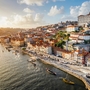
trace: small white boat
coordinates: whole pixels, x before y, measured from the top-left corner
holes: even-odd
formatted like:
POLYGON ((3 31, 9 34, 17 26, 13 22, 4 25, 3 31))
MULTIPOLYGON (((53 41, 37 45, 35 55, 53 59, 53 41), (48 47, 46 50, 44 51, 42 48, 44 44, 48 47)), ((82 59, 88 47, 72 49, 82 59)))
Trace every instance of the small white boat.
POLYGON ((31 63, 35 66, 37 65, 30 59, 26 61, 29 61, 31 63))
POLYGON ((30 57, 31 61, 34 61, 32 62, 36 61, 36 58, 35 57, 30 57))
POLYGON ((29 58, 31 58, 33 60, 31 61, 35 61, 39 59, 38 57, 34 56, 29 58))
POLYGON ((86 77, 89 78, 90 78, 90 73, 86 74, 86 77))
POLYGON ((32 62, 32 60, 31 59, 27 59, 27 61, 32 62))
POLYGON ((37 60, 33 57, 29 57, 31 58, 27 60, 30 62, 35 62, 37 60))

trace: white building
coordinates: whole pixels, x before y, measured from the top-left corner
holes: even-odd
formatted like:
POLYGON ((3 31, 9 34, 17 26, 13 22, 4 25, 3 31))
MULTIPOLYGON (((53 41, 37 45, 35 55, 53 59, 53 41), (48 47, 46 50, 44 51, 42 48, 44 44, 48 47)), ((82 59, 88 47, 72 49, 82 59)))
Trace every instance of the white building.
POLYGON ((85 40, 90 40, 90 35, 86 35, 80 34, 82 35, 79 35, 78 39, 85 40))
POLYGON ((76 44, 78 45, 74 45, 74 48, 77 50, 83 49, 87 51, 88 53, 90 50, 90 44, 76 44))
POLYGON ((50 46, 41 46, 40 48, 40 52, 43 52, 48 54, 52 54, 52 47, 50 46))
POLYGON ((34 45, 29 42, 27 44, 27 48, 29 48, 33 50, 38 51, 49 54, 52 54, 52 47, 49 45, 44 46, 46 45, 40 45, 34 44, 34 45))
MULTIPOLYGON (((90 40, 90 36, 89 31, 87 35, 85 32, 84 32, 80 34, 78 33, 71 33, 69 38, 70 40, 70 42, 77 43, 84 43, 84 40, 90 40)), ((87 31, 86 30, 86 32, 87 32, 87 31)))
POLYGON ((78 31, 78 26, 70 25, 68 25, 66 29, 67 32, 78 31))

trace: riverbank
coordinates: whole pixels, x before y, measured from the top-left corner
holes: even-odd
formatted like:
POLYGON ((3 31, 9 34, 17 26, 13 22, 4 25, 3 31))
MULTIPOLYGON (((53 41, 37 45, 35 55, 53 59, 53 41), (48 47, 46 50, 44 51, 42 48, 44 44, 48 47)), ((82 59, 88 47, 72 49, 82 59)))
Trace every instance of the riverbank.
POLYGON ((52 65, 57 68, 66 72, 74 76, 84 82, 85 85, 88 90, 90 90, 90 78, 87 78, 86 75, 88 73, 90 73, 90 68, 88 67, 83 66, 77 63, 74 62, 76 61, 71 60, 67 60, 53 55, 49 55, 44 53, 36 52, 32 51, 34 52, 30 51, 24 51, 24 53, 29 55, 32 56, 36 56, 40 58, 38 59, 47 64, 48 64, 52 65))
POLYGON ((31 64, 33 63, 27 60, 32 60, 30 55, 29 57, 29 55, 20 53, 19 51, 16 56, 12 47, 10 53, 5 47, 1 46, 0 47, 0 75, 1 79, 0 80, 0 90, 35 90, 33 89, 38 90, 79 90, 77 89, 82 90, 86 90, 85 87, 84 83, 82 83, 82 81, 70 75, 67 76, 72 82, 73 81, 74 81, 78 84, 72 85, 70 85, 63 82, 62 78, 66 76, 66 73, 61 70, 58 69, 51 65, 43 63, 40 59, 40 62, 38 59, 36 62, 32 62, 36 64, 36 66, 33 65, 35 64, 31 64), (49 69, 54 72, 57 73, 57 76, 55 76, 51 75, 48 71, 47 73, 47 69, 49 69), (1 51, 3 50, 4 52, 1 51))
POLYGON ((27 51, 29 50, 22 51, 22 48, 21 51, 22 52, 29 55, 33 57, 38 57, 40 61, 41 60, 43 62, 54 66, 61 70, 62 70, 70 74, 83 81, 87 89, 90 90, 90 78, 87 78, 86 75, 88 73, 90 73, 90 67, 86 67, 76 63, 74 60, 67 60, 56 56, 47 54, 40 52, 32 50, 27 51))
POLYGON ((59 65, 56 63, 55 63, 48 61, 43 60, 45 59, 40 59, 41 61, 47 64, 52 65, 57 68, 63 71, 68 73, 69 74, 74 76, 84 82, 85 85, 88 90, 90 90, 90 83, 85 79, 87 78, 83 77, 84 76, 76 73, 77 72, 72 72, 72 70, 70 70, 69 66, 67 69, 67 66, 59 65))

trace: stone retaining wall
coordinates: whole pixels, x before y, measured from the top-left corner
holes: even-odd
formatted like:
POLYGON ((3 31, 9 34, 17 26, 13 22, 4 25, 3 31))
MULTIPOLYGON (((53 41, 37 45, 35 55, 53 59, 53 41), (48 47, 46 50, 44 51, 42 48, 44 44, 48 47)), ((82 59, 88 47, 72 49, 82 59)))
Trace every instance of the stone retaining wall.
POLYGON ((68 73, 73 76, 83 81, 86 87, 86 89, 90 90, 90 85, 83 76, 81 76, 73 72, 71 72, 71 71, 61 67, 51 63, 52 62, 48 62, 42 59, 40 59, 41 61, 47 64, 52 65, 57 68, 63 71, 68 73))
MULTIPOLYGON (((73 76, 83 81, 86 87, 86 89, 90 90, 90 82, 89 84, 87 80, 86 82, 86 79, 84 77, 77 74, 76 73, 64 68, 64 67, 59 66, 52 63, 48 61, 43 60, 45 59, 40 59, 41 61, 47 64, 52 65, 57 68, 63 71, 68 73, 73 76)), ((57 60, 58 59, 60 59, 59 57, 48 55, 50 58, 53 58, 57 60)), ((22 52, 31 56, 32 56, 34 55, 24 51, 22 52)), ((60 58, 62 59, 64 58, 60 58)))

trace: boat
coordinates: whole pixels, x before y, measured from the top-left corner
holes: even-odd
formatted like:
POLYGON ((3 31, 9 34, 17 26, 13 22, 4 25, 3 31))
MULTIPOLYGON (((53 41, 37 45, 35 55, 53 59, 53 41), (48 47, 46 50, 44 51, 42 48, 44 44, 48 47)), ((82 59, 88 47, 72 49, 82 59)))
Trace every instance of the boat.
POLYGON ((27 59, 27 61, 28 61, 34 65, 35 67, 36 65, 31 59, 27 59))
POLYGON ((34 63, 36 61, 36 57, 30 57, 34 63))
POLYGON ((12 50, 8 49, 6 49, 10 52, 12 50))
POLYGON ((31 62, 34 66, 35 68, 36 64, 33 62, 31 62))
POLYGON ((89 73, 85 75, 87 76, 85 77, 90 78, 90 74, 89 73))
POLYGON ((33 62, 32 59, 27 59, 27 61, 32 62, 33 62))
POLYGON ((51 74, 56 76, 56 73, 49 69, 47 69, 47 73, 48 72, 51 74))
POLYGON ((65 83, 74 85, 75 83, 71 81, 66 79, 67 78, 64 78, 62 79, 65 83))
POLYGON ((15 50, 16 53, 19 53, 19 50, 15 50))

